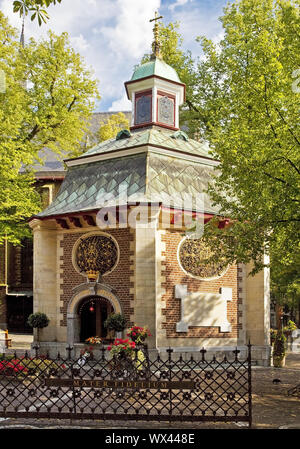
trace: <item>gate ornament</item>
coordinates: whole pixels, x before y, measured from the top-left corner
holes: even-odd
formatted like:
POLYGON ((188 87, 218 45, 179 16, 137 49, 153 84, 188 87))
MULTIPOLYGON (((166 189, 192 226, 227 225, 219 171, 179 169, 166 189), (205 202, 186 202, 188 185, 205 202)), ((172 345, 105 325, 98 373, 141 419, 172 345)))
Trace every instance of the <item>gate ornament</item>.
POLYGON ((223 275, 227 269, 227 265, 223 263, 218 263, 206 262, 214 255, 214 251, 201 239, 190 238, 186 238, 179 244, 178 257, 181 267, 186 273, 201 279, 209 279, 219 277, 223 275))
POLYGON ((109 237, 101 235, 95 235, 87 237, 81 239, 76 251, 76 262, 78 267, 81 272, 86 274, 89 280, 96 281, 99 275, 103 275, 113 270, 118 260, 118 251, 115 242, 109 237))

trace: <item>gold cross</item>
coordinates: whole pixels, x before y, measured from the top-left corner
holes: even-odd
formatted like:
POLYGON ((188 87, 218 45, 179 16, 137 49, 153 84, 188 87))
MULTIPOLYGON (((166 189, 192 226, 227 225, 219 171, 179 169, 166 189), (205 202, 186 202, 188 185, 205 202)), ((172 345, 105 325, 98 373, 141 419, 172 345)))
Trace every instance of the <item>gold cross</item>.
POLYGON ((155 18, 148 20, 151 22, 155 21, 155 24, 153 29, 154 35, 154 40, 152 44, 153 54, 154 57, 161 57, 160 52, 159 32, 158 21, 159 19, 163 18, 163 16, 159 16, 157 10, 155 13, 155 18))

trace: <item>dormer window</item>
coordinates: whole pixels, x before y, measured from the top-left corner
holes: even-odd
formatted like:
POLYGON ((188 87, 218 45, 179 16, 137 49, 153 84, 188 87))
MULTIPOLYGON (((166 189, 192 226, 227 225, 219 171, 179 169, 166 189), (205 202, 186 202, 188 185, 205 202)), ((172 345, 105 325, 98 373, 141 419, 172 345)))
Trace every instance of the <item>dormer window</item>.
POLYGON ((135 98, 135 113, 134 115, 135 119, 135 125, 139 125, 149 123, 151 123, 152 119, 152 90, 148 91, 136 93, 135 98))

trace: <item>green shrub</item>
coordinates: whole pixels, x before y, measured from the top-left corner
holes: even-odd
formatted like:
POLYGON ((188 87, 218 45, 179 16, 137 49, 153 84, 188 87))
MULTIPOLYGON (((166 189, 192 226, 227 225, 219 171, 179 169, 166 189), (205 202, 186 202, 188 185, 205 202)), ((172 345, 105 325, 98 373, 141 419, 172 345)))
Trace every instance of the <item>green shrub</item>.
POLYGON ((50 321, 46 314, 39 312, 29 315, 28 320, 28 325, 31 327, 40 329, 48 326, 48 325, 50 321))
POLYGON ((288 325, 283 328, 284 333, 285 332, 291 332, 297 329, 297 327, 295 323, 293 321, 289 320, 287 324, 288 325))
POLYGON ((109 330, 113 330, 119 332, 123 331, 126 327, 127 321, 125 317, 121 314, 115 314, 113 313, 108 317, 104 323, 104 326, 109 330))

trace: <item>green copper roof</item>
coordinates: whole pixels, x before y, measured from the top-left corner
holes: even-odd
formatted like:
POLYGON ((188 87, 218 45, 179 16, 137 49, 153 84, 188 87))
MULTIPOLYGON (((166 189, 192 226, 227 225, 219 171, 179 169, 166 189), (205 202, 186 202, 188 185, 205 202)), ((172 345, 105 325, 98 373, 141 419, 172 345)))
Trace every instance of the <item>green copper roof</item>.
POLYGON ((218 212, 212 206, 209 196, 204 192, 211 177, 213 167, 197 162, 188 161, 181 158, 145 152, 145 153, 90 163, 70 167, 63 183, 57 196, 48 208, 39 214, 37 218, 48 217, 98 209, 107 205, 107 201, 118 200, 120 205, 130 202, 156 202, 168 207, 183 208, 204 211, 209 214, 218 212), (192 199, 193 204, 190 208, 186 202, 192 199))
POLYGON ((150 76, 156 75, 167 79, 176 82, 181 83, 177 73, 174 69, 162 60, 158 58, 152 60, 137 67, 134 72, 132 76, 131 81, 138 80, 150 76))
POLYGON ((102 161, 71 167, 68 171, 65 179, 61 186, 58 194, 50 206, 38 215, 39 217, 65 214, 96 209, 104 205, 106 201, 116 197, 126 191, 128 197, 138 193, 144 194, 146 182, 146 154, 144 153, 139 155, 113 159, 113 160, 102 161))
POLYGON ((139 131, 132 132, 130 137, 117 140, 115 138, 103 142, 93 147, 86 152, 83 157, 92 155, 101 154, 108 152, 131 148, 145 145, 163 147, 169 150, 176 150, 184 153, 211 158, 207 144, 203 142, 199 142, 192 139, 186 139, 182 137, 186 134, 160 128, 152 128, 150 129, 143 129, 139 131))

